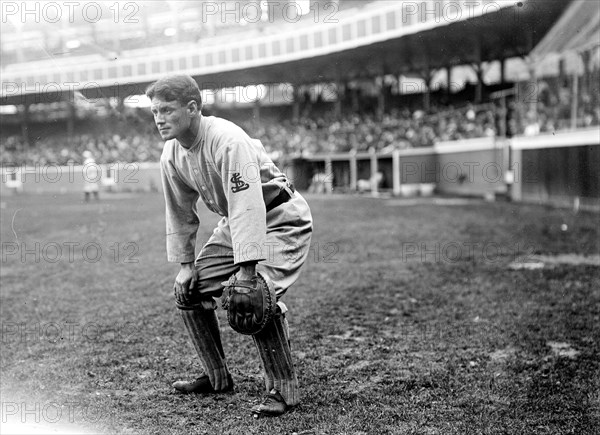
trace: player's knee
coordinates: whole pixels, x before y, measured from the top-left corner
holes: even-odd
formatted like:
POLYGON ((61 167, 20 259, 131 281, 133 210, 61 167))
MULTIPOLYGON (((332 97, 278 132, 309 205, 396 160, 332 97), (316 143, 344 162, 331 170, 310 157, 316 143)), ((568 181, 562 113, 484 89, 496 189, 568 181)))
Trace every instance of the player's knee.
POLYGON ((175 304, 178 309, 183 310, 214 310, 217 308, 217 304, 215 300, 211 296, 207 295, 197 295, 189 297, 185 302, 176 298, 175 299, 175 304))

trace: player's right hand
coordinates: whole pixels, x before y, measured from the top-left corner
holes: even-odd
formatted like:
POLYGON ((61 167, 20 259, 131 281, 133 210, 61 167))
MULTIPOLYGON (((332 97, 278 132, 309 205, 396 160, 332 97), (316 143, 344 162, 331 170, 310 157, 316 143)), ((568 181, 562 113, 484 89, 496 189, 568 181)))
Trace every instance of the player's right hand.
POLYGON ((192 295, 196 288, 196 284, 198 280, 198 272, 193 263, 183 263, 175 280, 174 289, 175 298, 178 303, 185 305, 192 305, 192 295))

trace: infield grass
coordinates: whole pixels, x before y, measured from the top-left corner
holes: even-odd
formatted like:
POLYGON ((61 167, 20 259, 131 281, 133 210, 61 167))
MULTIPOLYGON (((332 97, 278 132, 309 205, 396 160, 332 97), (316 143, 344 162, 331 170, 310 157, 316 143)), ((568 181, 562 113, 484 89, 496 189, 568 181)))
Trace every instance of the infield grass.
MULTIPOLYGON (((1 357, 2 433, 21 424, 39 424, 51 431, 60 428, 108 433, 173 434, 598 434, 600 425, 600 267, 592 265, 558 264, 535 270, 514 270, 508 267, 513 262, 532 261, 535 254, 569 254, 598 255, 600 249, 598 215, 535 206, 479 202, 458 206, 412 205, 360 197, 308 197, 316 221, 312 249, 300 280, 283 299, 290 309, 292 348, 302 388, 303 404, 279 419, 252 419, 249 409, 262 395, 260 364, 251 340, 232 332, 219 309, 224 345, 236 385, 235 393, 205 397, 176 395, 170 385, 175 379, 196 377, 200 366, 173 304, 171 287, 179 267, 165 262, 163 200, 161 194, 105 195, 99 203, 82 203, 79 196, 19 196, 2 198, 0 238, 2 242, 1 291, 2 347, 1 357)), ((200 242, 207 240, 218 217, 201 208, 200 242)))

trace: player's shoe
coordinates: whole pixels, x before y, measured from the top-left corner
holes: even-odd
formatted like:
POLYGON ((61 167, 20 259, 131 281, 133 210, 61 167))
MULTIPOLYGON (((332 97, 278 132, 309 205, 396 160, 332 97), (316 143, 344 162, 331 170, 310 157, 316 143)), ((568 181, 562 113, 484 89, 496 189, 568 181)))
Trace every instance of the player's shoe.
POLYGON ((261 403, 257 405, 252 408, 252 412, 255 418, 262 416, 279 416, 283 414, 291 408, 286 403, 284 399, 281 395, 277 390, 273 389, 266 395, 261 403))
POLYGON ((200 377, 193 381, 177 381, 172 384, 174 388, 178 391, 182 393, 188 394, 192 393, 199 394, 208 394, 223 393, 228 392, 233 390, 234 385, 233 380, 230 374, 228 376, 228 383, 227 387, 222 390, 216 391, 211 384, 208 376, 204 375, 200 377))

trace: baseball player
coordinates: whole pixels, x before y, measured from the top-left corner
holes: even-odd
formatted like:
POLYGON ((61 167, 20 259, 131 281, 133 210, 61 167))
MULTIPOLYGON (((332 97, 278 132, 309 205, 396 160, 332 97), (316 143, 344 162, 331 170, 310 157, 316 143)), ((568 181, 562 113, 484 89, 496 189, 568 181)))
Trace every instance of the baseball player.
POLYGON ((83 167, 84 189, 84 198, 87 203, 90 199, 92 194, 97 201, 99 198, 99 182, 101 175, 99 166, 97 165, 92 153, 88 150, 85 150, 82 154, 84 160, 83 167))
POLYGON ((150 100, 155 123, 165 144, 161 159, 161 172, 166 204, 167 261, 180 263, 181 267, 174 284, 175 302, 203 366, 205 373, 194 381, 177 381, 173 385, 178 392, 208 394, 233 390, 233 380, 226 362, 216 312, 216 298, 222 297, 230 325, 237 331, 252 335, 261 360, 265 379, 266 393, 263 401, 252 409, 254 415, 280 415, 299 403, 298 383, 291 356, 285 306, 279 299, 298 278, 301 266, 307 258, 312 232, 312 217, 307 203, 270 159, 260 141, 252 139, 238 126, 224 119, 201 115, 202 102, 198 84, 188 75, 172 75, 161 79, 149 86, 146 93, 150 100), (196 257, 195 243, 198 226, 197 202, 200 198, 211 211, 222 216, 212 235, 196 257))

